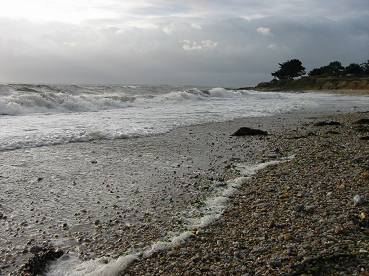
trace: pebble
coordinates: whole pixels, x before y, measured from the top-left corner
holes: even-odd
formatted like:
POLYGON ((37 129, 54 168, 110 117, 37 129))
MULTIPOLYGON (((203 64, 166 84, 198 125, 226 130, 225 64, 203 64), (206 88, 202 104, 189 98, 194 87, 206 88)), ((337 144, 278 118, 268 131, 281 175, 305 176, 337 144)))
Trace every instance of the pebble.
POLYGON ((354 205, 355 206, 359 206, 365 203, 366 202, 365 197, 357 194, 358 195, 355 195, 353 199, 354 205))

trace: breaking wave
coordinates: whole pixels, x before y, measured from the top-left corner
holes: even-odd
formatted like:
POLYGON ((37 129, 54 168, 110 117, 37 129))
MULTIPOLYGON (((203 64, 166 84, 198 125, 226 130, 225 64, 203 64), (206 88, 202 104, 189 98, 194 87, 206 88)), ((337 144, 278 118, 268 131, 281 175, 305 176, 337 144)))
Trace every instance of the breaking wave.
POLYGON ((353 107, 367 109, 369 97, 354 97, 333 95, 302 93, 289 93, 246 91, 242 91, 219 88, 205 89, 168 86, 132 86, 114 85, 106 86, 58 85, 38 85, 0 84, 0 151, 4 151, 25 148, 30 148, 76 142, 86 142, 96 140, 110 140, 143 136, 148 136, 167 132, 178 127, 204 123, 225 121, 245 117, 267 116, 299 110, 303 111, 316 109, 323 110, 346 110, 350 111, 353 107))
POLYGON ((242 95, 242 92, 233 91, 220 88, 216 88, 208 90, 201 90, 196 88, 181 90, 175 90, 175 87, 162 86, 161 89, 145 86, 90 86, 66 85, 34 85, 4 84, 0 86, 0 115, 20 115, 36 113, 57 113, 88 112, 126 108, 135 104, 140 105, 150 102, 156 103, 173 102, 190 101, 205 100, 210 97, 232 97, 242 95))

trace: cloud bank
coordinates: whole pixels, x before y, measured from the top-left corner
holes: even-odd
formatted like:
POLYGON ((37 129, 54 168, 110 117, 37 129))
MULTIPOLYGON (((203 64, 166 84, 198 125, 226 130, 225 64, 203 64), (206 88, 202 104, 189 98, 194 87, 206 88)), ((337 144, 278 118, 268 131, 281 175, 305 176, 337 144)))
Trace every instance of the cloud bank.
POLYGON ((253 84, 259 81, 270 79, 270 72, 276 69, 276 64, 289 58, 301 58, 308 69, 337 59, 345 63, 368 60, 369 36, 369 2, 365 0, 329 0, 325 1, 311 0, 272 0, 187 1, 151 0, 122 1, 114 0, 56 0, 42 1, 13 0, 3 4, 0 13, 0 82, 96 83, 121 83, 178 84, 236 86, 253 84))

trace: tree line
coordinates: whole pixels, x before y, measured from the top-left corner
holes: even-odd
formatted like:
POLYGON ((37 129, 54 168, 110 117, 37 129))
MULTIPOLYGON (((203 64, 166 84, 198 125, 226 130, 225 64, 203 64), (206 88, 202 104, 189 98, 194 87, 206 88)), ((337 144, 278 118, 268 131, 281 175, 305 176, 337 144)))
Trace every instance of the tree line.
MULTIPOLYGON (((347 66, 343 66, 340 61, 335 61, 328 64, 328 65, 317 68, 312 69, 308 74, 309 77, 333 77, 356 76, 369 76, 369 60, 361 64, 352 63, 347 66)), ((279 70, 272 73, 272 76, 278 79, 283 80, 289 80, 306 75, 306 70, 301 61, 297 59, 293 59, 287 61, 283 63, 279 63, 279 70)))

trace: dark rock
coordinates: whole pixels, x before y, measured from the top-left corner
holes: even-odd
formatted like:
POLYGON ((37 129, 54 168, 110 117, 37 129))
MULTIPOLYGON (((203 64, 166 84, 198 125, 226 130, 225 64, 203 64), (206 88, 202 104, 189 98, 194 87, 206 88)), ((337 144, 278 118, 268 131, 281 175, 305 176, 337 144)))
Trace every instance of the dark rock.
POLYGON ((369 136, 364 136, 359 138, 361 139, 359 140, 368 141, 369 141, 369 136))
POLYGON ((42 247, 35 245, 37 246, 32 246, 29 251, 34 254, 36 254, 42 251, 44 249, 42 247))
POLYGON ((355 124, 369 124, 369 119, 368 118, 364 118, 359 120, 355 122, 353 123, 355 124))
POLYGON ((300 204, 296 206, 295 209, 296 212, 304 212, 305 210, 305 206, 302 204, 300 204))
POLYGON ((43 275, 43 273, 45 269, 49 262, 53 261, 61 257, 64 253, 63 251, 59 250, 56 249, 50 246, 43 247, 37 246, 33 246, 30 250, 30 252, 34 254, 34 256, 28 260, 28 261, 22 268, 22 272, 21 270, 20 275, 43 275))
POLYGON ((341 126, 341 123, 336 121, 322 121, 315 123, 314 126, 341 126))
POLYGON ((263 130, 250 128, 246 127, 242 127, 239 129, 234 133, 230 136, 250 136, 261 135, 265 136, 268 135, 268 132, 263 130))

